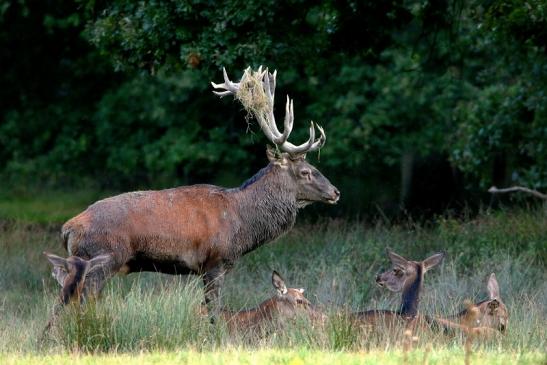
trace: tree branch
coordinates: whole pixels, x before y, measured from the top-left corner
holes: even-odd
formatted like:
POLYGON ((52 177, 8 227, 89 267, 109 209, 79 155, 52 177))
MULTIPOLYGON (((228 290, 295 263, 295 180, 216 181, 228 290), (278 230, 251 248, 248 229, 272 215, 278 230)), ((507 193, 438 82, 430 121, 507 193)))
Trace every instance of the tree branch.
POLYGON ((547 200, 547 195, 535 190, 530 189, 525 187, 517 186, 515 186, 507 188, 498 189, 497 187, 493 186, 489 188, 488 192, 494 194, 501 193, 522 192, 530 194, 538 198, 545 200, 547 200))

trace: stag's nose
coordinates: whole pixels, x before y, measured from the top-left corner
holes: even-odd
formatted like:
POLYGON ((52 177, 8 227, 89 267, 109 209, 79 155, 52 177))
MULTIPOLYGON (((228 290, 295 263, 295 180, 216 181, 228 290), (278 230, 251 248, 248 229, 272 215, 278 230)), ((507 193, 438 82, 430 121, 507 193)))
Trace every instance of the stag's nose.
POLYGON ((338 189, 336 188, 334 188, 332 193, 331 194, 332 198, 330 199, 334 202, 336 202, 338 201, 340 197, 340 193, 338 189))

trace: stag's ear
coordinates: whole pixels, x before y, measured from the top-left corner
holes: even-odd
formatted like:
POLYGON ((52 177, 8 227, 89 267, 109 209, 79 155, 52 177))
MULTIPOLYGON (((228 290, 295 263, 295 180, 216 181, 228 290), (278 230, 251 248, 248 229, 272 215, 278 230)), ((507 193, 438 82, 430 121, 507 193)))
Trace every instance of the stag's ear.
POLYGON ((393 265, 396 266, 403 267, 403 268, 407 266, 408 262, 408 260, 392 251, 390 248, 386 248, 386 252, 393 265))
POLYGON ((429 257, 422 262, 423 264, 424 270, 427 271, 432 268, 440 264, 443 260, 445 256, 445 252, 440 252, 429 257))
POLYGON ((269 145, 267 145, 267 147, 266 154, 269 161, 273 163, 273 162, 277 161, 277 150, 269 145))
POLYGON ((95 257, 90 260, 89 261, 89 268, 87 274, 89 274, 101 268, 107 263, 111 260, 111 256, 107 254, 103 254, 95 257))
POLYGON ((500 297, 499 290, 499 286, 496 278, 495 273, 492 273, 489 278, 487 285, 487 289, 490 299, 499 299, 500 297))
POLYGON ((275 148, 269 145, 267 145, 267 150, 266 152, 268 160, 272 163, 281 166, 286 166, 288 162, 288 159, 287 154, 283 153, 279 153, 275 148))
POLYGON ((282 277, 275 271, 273 271, 272 274, 272 283, 274 287, 280 295, 283 295, 287 293, 287 289, 284 281, 282 277))
POLYGON ((289 155, 289 157, 292 161, 305 160, 306 158, 306 153, 305 152, 301 153, 293 154, 289 155))

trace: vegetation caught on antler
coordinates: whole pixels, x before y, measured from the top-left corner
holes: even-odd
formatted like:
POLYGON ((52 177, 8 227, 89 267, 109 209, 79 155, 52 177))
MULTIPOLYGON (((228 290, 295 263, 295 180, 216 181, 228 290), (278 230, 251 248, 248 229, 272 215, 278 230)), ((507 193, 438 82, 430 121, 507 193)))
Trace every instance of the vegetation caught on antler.
POLYGON ((267 118, 268 110, 268 101, 263 84, 264 73, 268 73, 268 70, 262 71, 261 66, 257 71, 253 71, 250 67, 245 70, 243 75, 239 84, 240 85, 235 97, 243 105, 249 116, 255 116, 263 119, 267 118))

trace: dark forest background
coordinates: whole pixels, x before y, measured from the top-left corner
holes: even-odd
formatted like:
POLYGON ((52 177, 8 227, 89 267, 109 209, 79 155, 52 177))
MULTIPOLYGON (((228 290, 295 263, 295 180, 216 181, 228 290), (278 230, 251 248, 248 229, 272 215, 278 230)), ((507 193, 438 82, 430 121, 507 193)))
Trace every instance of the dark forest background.
POLYGON ((327 131, 327 143, 320 153, 308 157, 343 193, 338 210, 324 209, 334 215, 381 212, 389 215, 407 211, 423 214, 465 210, 489 201, 487 187, 519 184, 541 190, 547 189, 547 5, 544 0, 460 1, 140 1, 32 1, 0 1, 0 85, 0 174, 3 188, 15 192, 28 189, 96 189, 100 191, 126 191, 205 182, 236 186, 266 164, 265 139, 254 122, 248 127, 240 104, 214 96, 209 81, 221 82, 223 65, 234 80, 239 78, 246 67, 264 65, 278 70, 277 119, 282 120, 285 93, 295 98, 295 128, 290 140, 299 143, 307 138, 308 120, 318 121, 327 131))

